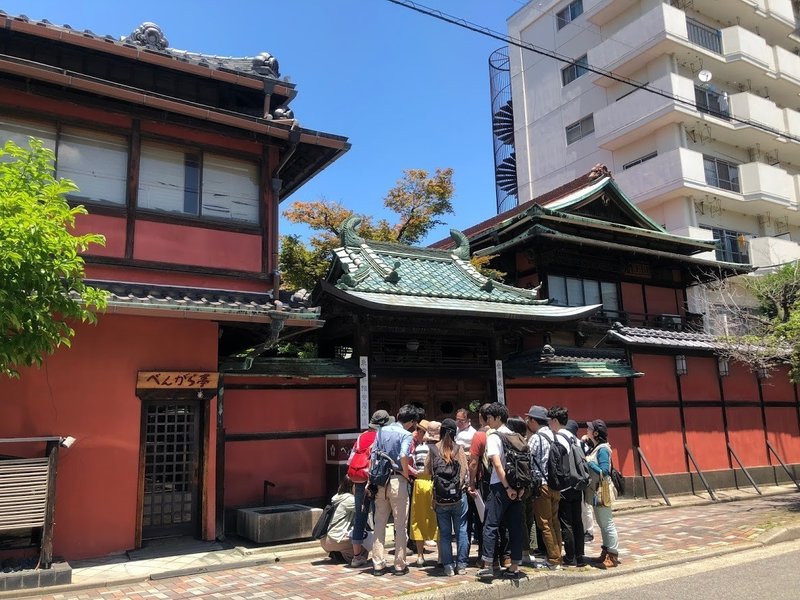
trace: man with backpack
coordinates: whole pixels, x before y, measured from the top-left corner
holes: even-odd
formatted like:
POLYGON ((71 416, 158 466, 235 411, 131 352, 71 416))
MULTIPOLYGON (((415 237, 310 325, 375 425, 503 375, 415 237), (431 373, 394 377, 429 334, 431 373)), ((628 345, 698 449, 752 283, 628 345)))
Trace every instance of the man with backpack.
POLYGON ((366 564, 368 553, 363 546, 363 542, 366 536, 366 527, 368 516, 368 511, 364 501, 366 487, 369 476, 370 456, 373 443, 380 428, 395 421, 385 410, 376 410, 370 419, 369 428, 359 436, 351 451, 348 461, 347 477, 353 482, 354 494, 355 513, 352 536, 353 557, 350 566, 355 569, 366 564))
POLYGON ((483 534, 482 558, 484 567, 477 572, 477 578, 491 578, 495 575, 492 563, 498 536, 498 530, 503 522, 507 524, 510 538, 511 564, 506 574, 511 577, 518 577, 522 555, 522 504, 520 499, 530 484, 530 462, 524 440, 520 435, 511 431, 506 425, 508 414, 506 406, 498 402, 494 402, 486 409, 487 423, 492 432, 487 435, 486 450, 490 473, 490 489, 486 504, 486 513, 483 534))
POLYGON ((531 458, 533 477, 538 483, 540 487, 538 495, 534 498, 534 515, 537 527, 541 532, 547 551, 547 560, 538 566, 559 571, 562 567, 562 539, 559 515, 560 489, 568 487, 567 479, 569 472, 569 443, 562 436, 556 436, 551 427, 561 428, 556 416, 567 411, 560 407, 552 407, 549 412, 542 406, 534 405, 529 410, 526 421, 531 435, 528 442, 531 458))
POLYGON ((371 450, 368 490, 372 496, 375 504, 375 539, 373 547, 373 575, 382 575, 386 573, 385 537, 390 511, 394 516, 395 536, 394 575, 404 575, 408 573, 408 568, 406 563, 407 525, 409 502, 409 469, 411 438, 411 431, 417 426, 418 412, 416 407, 407 403, 399 411, 395 422, 380 428, 371 450))
POLYGON ((569 442, 570 448, 569 454, 570 460, 570 486, 561 491, 561 498, 559 504, 559 516, 565 552, 564 565, 581 567, 586 565, 584 557, 584 547, 585 541, 582 515, 583 511, 583 499, 584 491, 589 484, 590 478, 585 456, 577 438, 578 424, 573 420, 567 420, 567 410, 555 416, 561 426, 561 419, 565 421, 564 427, 560 427, 556 435, 561 436, 569 442))

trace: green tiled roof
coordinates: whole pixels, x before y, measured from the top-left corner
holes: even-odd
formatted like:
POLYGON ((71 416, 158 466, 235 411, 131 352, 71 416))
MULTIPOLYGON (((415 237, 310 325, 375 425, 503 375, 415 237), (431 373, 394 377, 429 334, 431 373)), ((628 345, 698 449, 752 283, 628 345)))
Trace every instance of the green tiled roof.
POLYGON ((359 378, 364 377, 364 373, 359 367, 355 360, 316 358, 318 359, 290 358, 262 358, 254 361, 250 369, 244 369, 244 361, 232 360, 227 360, 220 365, 220 370, 228 378, 238 376, 251 376, 256 375, 277 377, 308 378, 359 378))
POLYGON ((549 300, 538 299, 538 291, 514 287, 489 279, 477 271, 469 261, 469 243, 463 234, 454 230, 450 233, 457 244, 456 249, 444 250, 416 247, 395 243, 367 241, 357 236, 354 229, 358 222, 358 218, 351 218, 342 225, 342 246, 334 250, 335 260, 323 289, 336 296, 375 309, 401 309, 416 312, 457 312, 479 316, 557 321, 574 320, 590 315, 600 309, 599 305, 586 307, 559 307, 549 305, 549 300))
POLYGON ((553 356, 543 356, 540 350, 528 351, 512 356, 504 360, 503 371, 505 376, 509 378, 617 378, 637 377, 643 374, 634 370, 627 362, 624 352, 613 349, 604 349, 600 350, 579 348, 575 349, 557 349, 553 356))

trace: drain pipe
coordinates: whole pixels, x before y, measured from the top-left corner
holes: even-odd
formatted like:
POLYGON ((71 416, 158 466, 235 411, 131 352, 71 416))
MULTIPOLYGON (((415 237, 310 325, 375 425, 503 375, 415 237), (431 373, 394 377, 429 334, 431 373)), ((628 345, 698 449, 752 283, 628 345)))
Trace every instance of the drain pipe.
POLYGON ((279 301, 280 276, 279 265, 279 215, 280 193, 282 188, 283 182, 279 176, 281 171, 295 152, 299 143, 301 134, 298 123, 295 119, 290 130, 289 141, 290 145, 280 162, 272 174, 271 187, 273 194, 273 207, 270 231, 270 235, 272 239, 273 283, 273 302, 279 301))

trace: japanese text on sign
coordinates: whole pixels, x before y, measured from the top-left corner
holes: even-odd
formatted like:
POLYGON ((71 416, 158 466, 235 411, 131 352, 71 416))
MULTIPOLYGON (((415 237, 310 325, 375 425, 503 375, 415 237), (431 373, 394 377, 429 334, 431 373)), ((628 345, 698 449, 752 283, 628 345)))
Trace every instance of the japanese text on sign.
POLYGON ((181 372, 162 371, 158 372, 139 372, 137 378, 137 389, 216 389, 218 384, 218 373, 213 372, 181 372))

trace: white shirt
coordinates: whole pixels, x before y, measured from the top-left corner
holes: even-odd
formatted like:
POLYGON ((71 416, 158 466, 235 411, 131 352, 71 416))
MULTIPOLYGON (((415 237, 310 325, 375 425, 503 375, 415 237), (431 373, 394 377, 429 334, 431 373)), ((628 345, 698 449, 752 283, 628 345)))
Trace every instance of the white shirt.
MULTIPOLYGON (((491 470, 490 484, 501 483, 501 480, 493 466, 493 461, 492 457, 499 455, 501 463, 505 463, 504 451, 502 441, 499 435, 492 434, 487 435, 486 451, 491 470)), ((495 432, 509 434, 513 433, 504 423, 495 432)))
POLYGON ((472 439, 476 431, 472 425, 469 425, 468 428, 462 431, 458 431, 455 438, 455 442, 460 446, 468 453, 471 446, 472 439))

